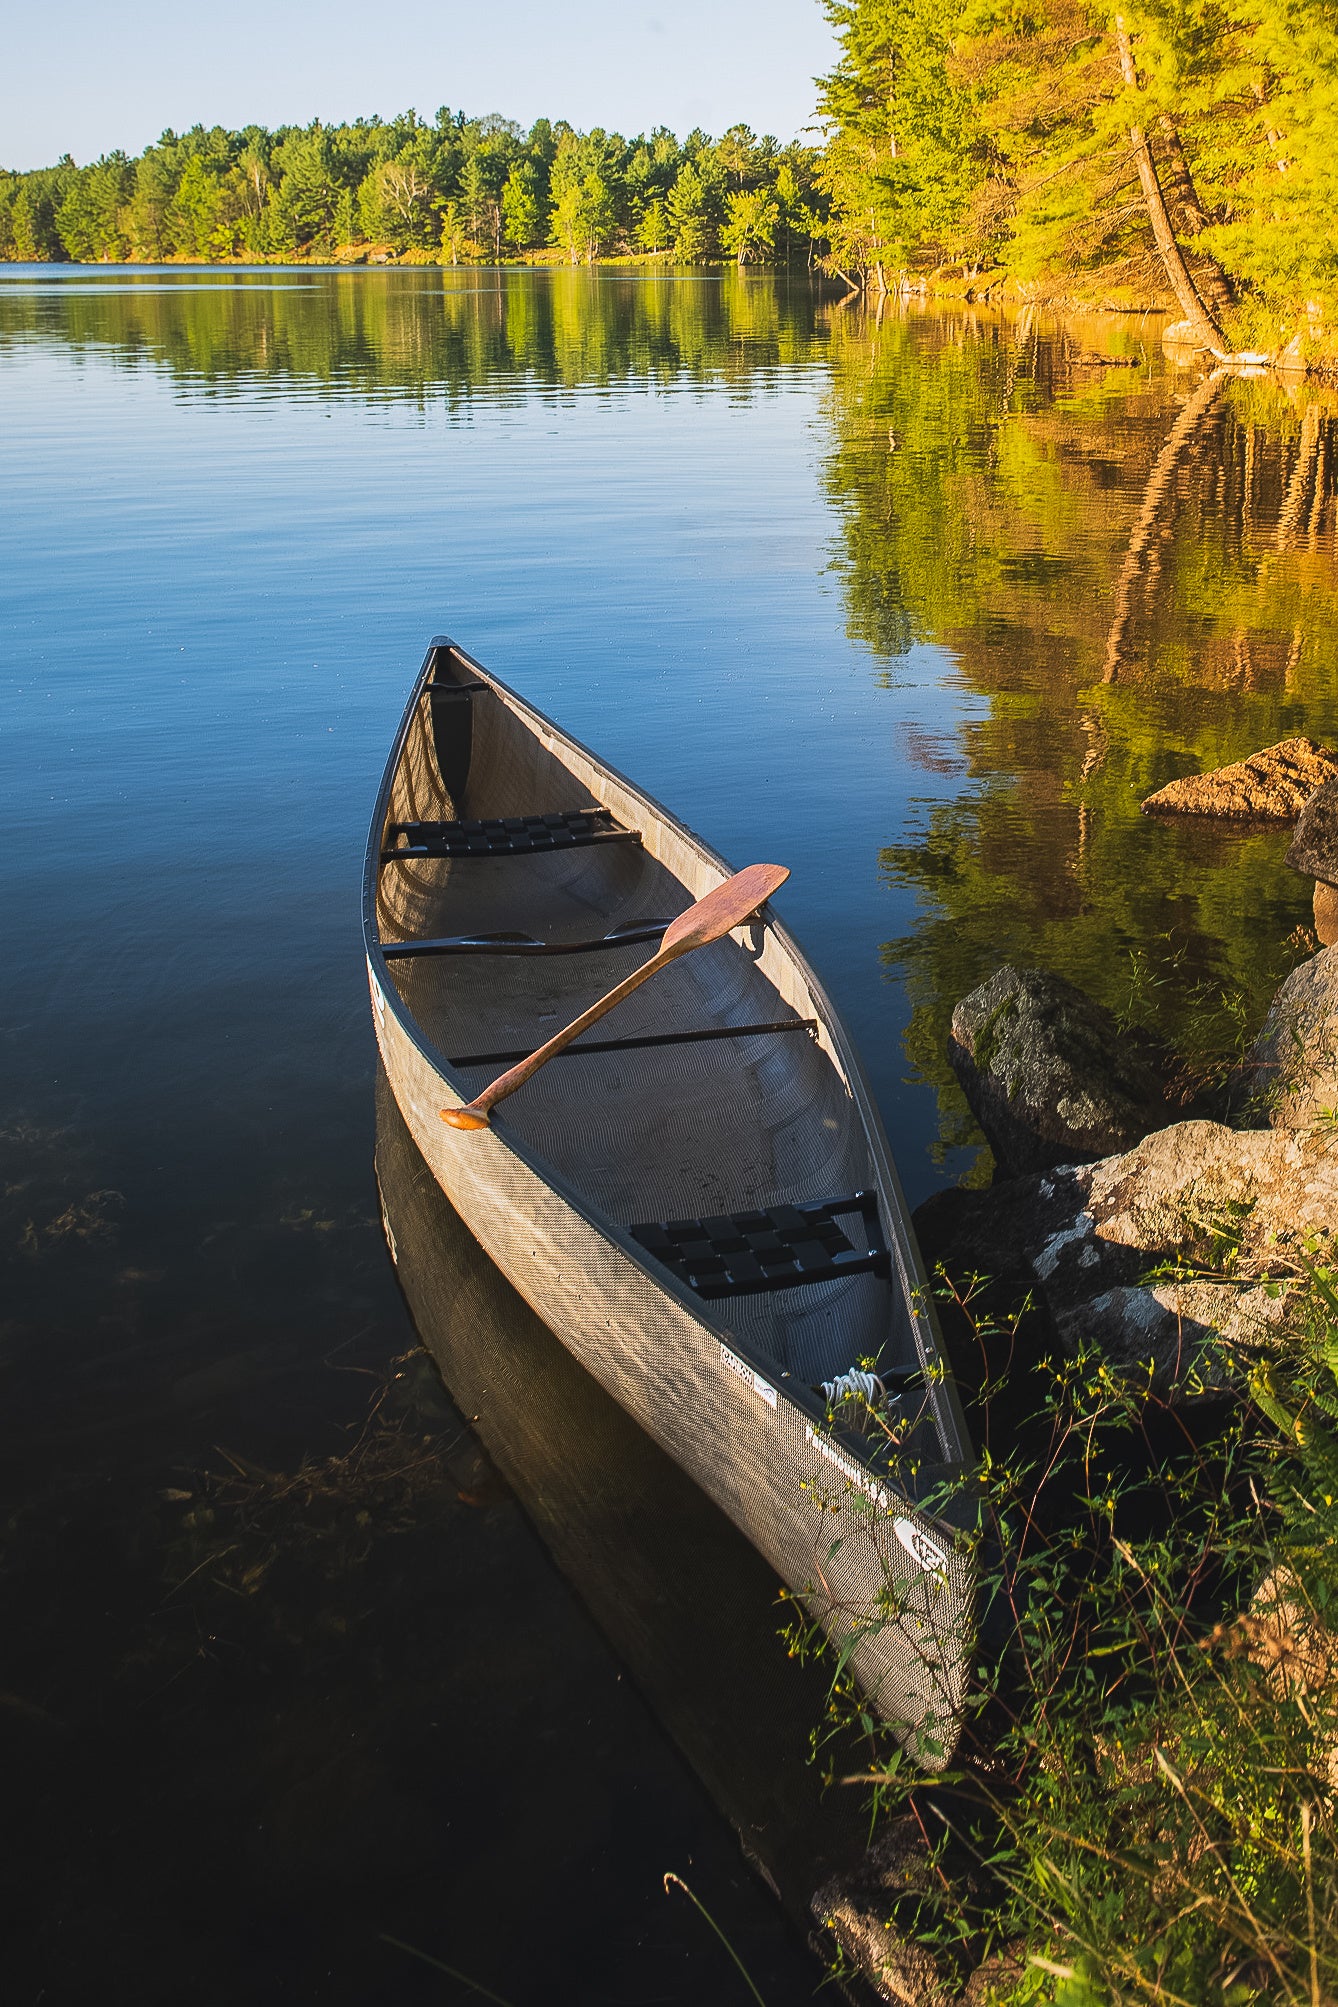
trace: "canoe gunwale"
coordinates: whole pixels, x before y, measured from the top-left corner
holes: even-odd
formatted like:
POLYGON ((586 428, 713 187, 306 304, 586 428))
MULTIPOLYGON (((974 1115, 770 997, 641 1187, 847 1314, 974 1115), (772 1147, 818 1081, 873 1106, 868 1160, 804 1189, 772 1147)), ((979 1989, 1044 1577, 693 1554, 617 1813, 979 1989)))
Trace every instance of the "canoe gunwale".
MULTIPOLYGON (((618 1221, 604 1213, 500 1117, 492 1125, 499 1141, 588 1225, 638 1266, 725 1348, 738 1355, 816 1429, 932 1519, 936 1512, 915 1497, 920 1489, 931 1492, 965 1470, 971 1461, 970 1438, 960 1400, 951 1376, 893 1158, 863 1066, 828 995, 784 923, 768 911, 766 925, 810 989, 822 1032, 842 1072, 867 1144, 881 1198, 893 1268, 889 1286, 902 1291, 945 1456, 915 1474, 892 1459, 873 1459, 869 1439, 830 1419, 823 1400, 713 1313, 715 1308, 665 1267, 618 1221)), ((476 683, 472 687, 494 693, 543 742, 570 748, 657 818, 723 878, 734 868, 697 834, 598 755, 565 732, 443 634, 431 639, 391 746, 374 807, 364 863, 362 912, 364 947, 378 1012, 383 1006, 445 1087, 463 1102, 470 1097, 447 1058, 425 1034, 395 984, 376 921, 384 833, 393 788, 410 731, 444 652, 476 683)))

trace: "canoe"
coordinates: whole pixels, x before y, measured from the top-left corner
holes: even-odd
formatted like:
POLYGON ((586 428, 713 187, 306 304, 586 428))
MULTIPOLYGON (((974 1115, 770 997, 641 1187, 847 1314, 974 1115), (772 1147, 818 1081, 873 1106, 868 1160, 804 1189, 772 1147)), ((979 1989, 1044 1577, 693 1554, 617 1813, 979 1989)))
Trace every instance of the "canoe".
POLYGON ((433 638, 395 738, 372 818, 364 878, 363 923, 373 1022, 388 1082, 410 1133, 450 1204, 512 1285, 568 1349, 744 1532, 840 1650, 840 1665, 924 1769, 942 1768, 958 1735, 976 1614, 973 1555, 943 1496, 969 1459, 968 1435, 886 1137, 856 1054, 817 978, 770 906, 732 934, 673 963, 505 1101, 488 1129, 461 1131, 442 1120, 648 958, 671 920, 730 876, 730 867, 687 827, 444 637, 433 638))
MULTIPOLYGON (((826 1789, 821 1767, 804 1761, 814 1724, 825 1715, 826 1679, 820 1660, 792 1661, 777 1647, 776 1574, 673 1459, 663 1452, 536 1317, 461 1222, 407 1130, 383 1067, 377 1067, 375 1172, 388 1248, 414 1327, 437 1366, 456 1412, 467 1417, 480 1444, 642 1695, 805 1933, 814 1890, 835 1874, 852 1871, 868 1847, 868 1814, 859 1792, 826 1789)), ((546 1675, 559 1683, 573 1670, 573 1638, 569 1631, 541 1643, 546 1675)))

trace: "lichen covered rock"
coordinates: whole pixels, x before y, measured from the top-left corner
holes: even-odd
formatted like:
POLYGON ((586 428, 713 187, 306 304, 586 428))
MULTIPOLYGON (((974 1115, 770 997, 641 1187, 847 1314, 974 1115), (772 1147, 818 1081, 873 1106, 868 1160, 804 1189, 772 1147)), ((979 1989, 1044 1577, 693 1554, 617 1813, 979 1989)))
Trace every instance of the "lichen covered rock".
POLYGON ((916 1213, 928 1255, 954 1275, 1000 1272, 1037 1290, 1063 1347, 1072 1354, 1093 1347, 1113 1366, 1166 1401, 1183 1404, 1220 1395, 1244 1375, 1287 1313, 1287 1291, 1273 1288, 1273 1278, 1290 1274, 1310 1245, 1338 1232, 1338 1127, 1237 1131, 1215 1122, 1186 1121, 1148 1135, 1132 1149, 1094 1164, 1063 1167, 979 1192, 944 1195, 916 1213))
POLYGON ((1192 814, 1244 820, 1295 820, 1319 788, 1338 778, 1338 755, 1309 738, 1288 738, 1239 762, 1202 774, 1185 776, 1166 785, 1142 801, 1144 814, 1192 814))
POLYGON ((1005 966, 957 1005, 953 1017, 948 1055, 1004 1178, 1123 1150, 1168 1117, 1162 1083, 1151 1066, 1121 1034, 1111 1014, 1064 979, 1042 971, 1005 966))
POLYGON ((1245 1070, 1249 1112, 1276 1128, 1293 1129, 1332 1119, 1338 1122, 1338 946, 1329 946, 1294 969, 1278 989, 1245 1070))

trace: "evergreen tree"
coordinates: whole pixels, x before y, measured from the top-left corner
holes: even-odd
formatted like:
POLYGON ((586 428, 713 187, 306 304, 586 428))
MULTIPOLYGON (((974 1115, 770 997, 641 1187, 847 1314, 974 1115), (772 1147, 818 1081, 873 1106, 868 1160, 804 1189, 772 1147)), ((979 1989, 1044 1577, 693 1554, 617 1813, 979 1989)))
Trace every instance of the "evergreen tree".
POLYGON ((172 156, 176 149, 175 135, 168 131, 157 146, 148 148, 136 163, 134 191, 125 214, 132 258, 139 261, 162 262, 171 249, 168 217, 175 185, 172 156))
POLYGON ((568 130, 561 135, 549 178, 552 200, 550 240, 565 250, 570 262, 593 261, 612 236, 617 221, 616 190, 622 143, 598 128, 583 137, 568 130))
POLYGON ((331 141, 319 122, 307 131, 298 133, 285 140, 275 154, 281 178, 272 205, 274 242, 285 253, 328 254, 334 247, 334 226, 341 190, 334 171, 331 141))
POLYGON ((197 261, 207 261, 225 245, 221 240, 222 187, 201 156, 195 153, 186 162, 167 210, 167 225, 172 249, 178 256, 197 261))
POLYGON ((951 60, 959 0, 829 0, 827 11, 842 44, 841 62, 820 87, 820 107, 832 130, 819 178, 832 203, 831 245, 834 262, 885 289, 890 275, 908 266, 920 245, 933 245, 945 256, 957 249, 971 193, 983 170, 972 94, 953 74, 951 60))
POLYGON ((765 190, 733 192, 728 198, 728 215, 720 236, 725 247, 734 254, 739 265, 758 260, 773 248, 780 217, 779 207, 775 195, 765 190))
POLYGON ((56 212, 57 229, 68 256, 77 262, 119 261, 127 256, 130 242, 121 222, 121 212, 128 203, 134 186, 134 173, 127 155, 119 152, 102 158, 78 173, 56 212))
POLYGON ((675 254, 683 262, 691 263, 713 255, 718 248, 719 230, 723 208, 721 184, 713 162, 703 147, 681 167, 670 193, 667 206, 675 254))
POLYGON ((526 157, 512 167, 503 188, 501 202, 504 235, 507 243, 514 249, 523 249, 542 241, 547 233, 540 195, 540 169, 532 158, 526 157))
POLYGON ((670 234, 669 216, 666 202, 657 195, 648 202, 643 209, 638 223, 636 240, 639 248, 657 254, 668 245, 670 234))
POLYGON ((734 125, 717 143, 698 129, 682 143, 664 126, 626 142, 619 134, 540 119, 527 132, 496 113, 475 119, 441 106, 430 124, 414 111, 326 126, 167 131, 135 161, 116 153, 81 169, 68 158, 52 170, 0 176, 0 258, 171 260, 348 258, 380 245, 399 257, 482 260, 558 244, 572 262, 665 249, 690 262, 729 254, 749 264, 808 250, 820 223, 815 198, 816 153, 734 125))
POLYGON ((1254 339, 1319 344, 1338 318, 1338 0, 1127 0, 1115 10, 1099 0, 828 0, 843 52, 821 95, 831 133, 820 176, 831 200, 830 261, 862 283, 885 287, 896 272, 962 262, 973 271, 989 266, 1036 292, 1172 298, 1202 346, 1254 339))

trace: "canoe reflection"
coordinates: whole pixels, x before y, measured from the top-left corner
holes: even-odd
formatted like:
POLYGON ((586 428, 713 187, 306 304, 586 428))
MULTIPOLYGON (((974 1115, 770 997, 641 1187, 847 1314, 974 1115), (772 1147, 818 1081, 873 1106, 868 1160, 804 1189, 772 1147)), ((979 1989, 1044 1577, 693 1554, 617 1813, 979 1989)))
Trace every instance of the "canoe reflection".
POLYGON ((797 1917, 825 1874, 855 1857, 861 1848, 860 1792, 822 1789, 816 1769, 806 1760, 811 1732, 823 1719, 826 1681, 821 1668, 790 1659, 780 1633, 786 1617, 777 1579, 743 1536, 553 1336, 507 1282, 453 1211, 410 1136, 383 1071, 377 1068, 376 1168, 387 1238, 414 1325, 439 1367, 449 1392, 518 1498, 541 1537, 761 1870, 797 1917))

